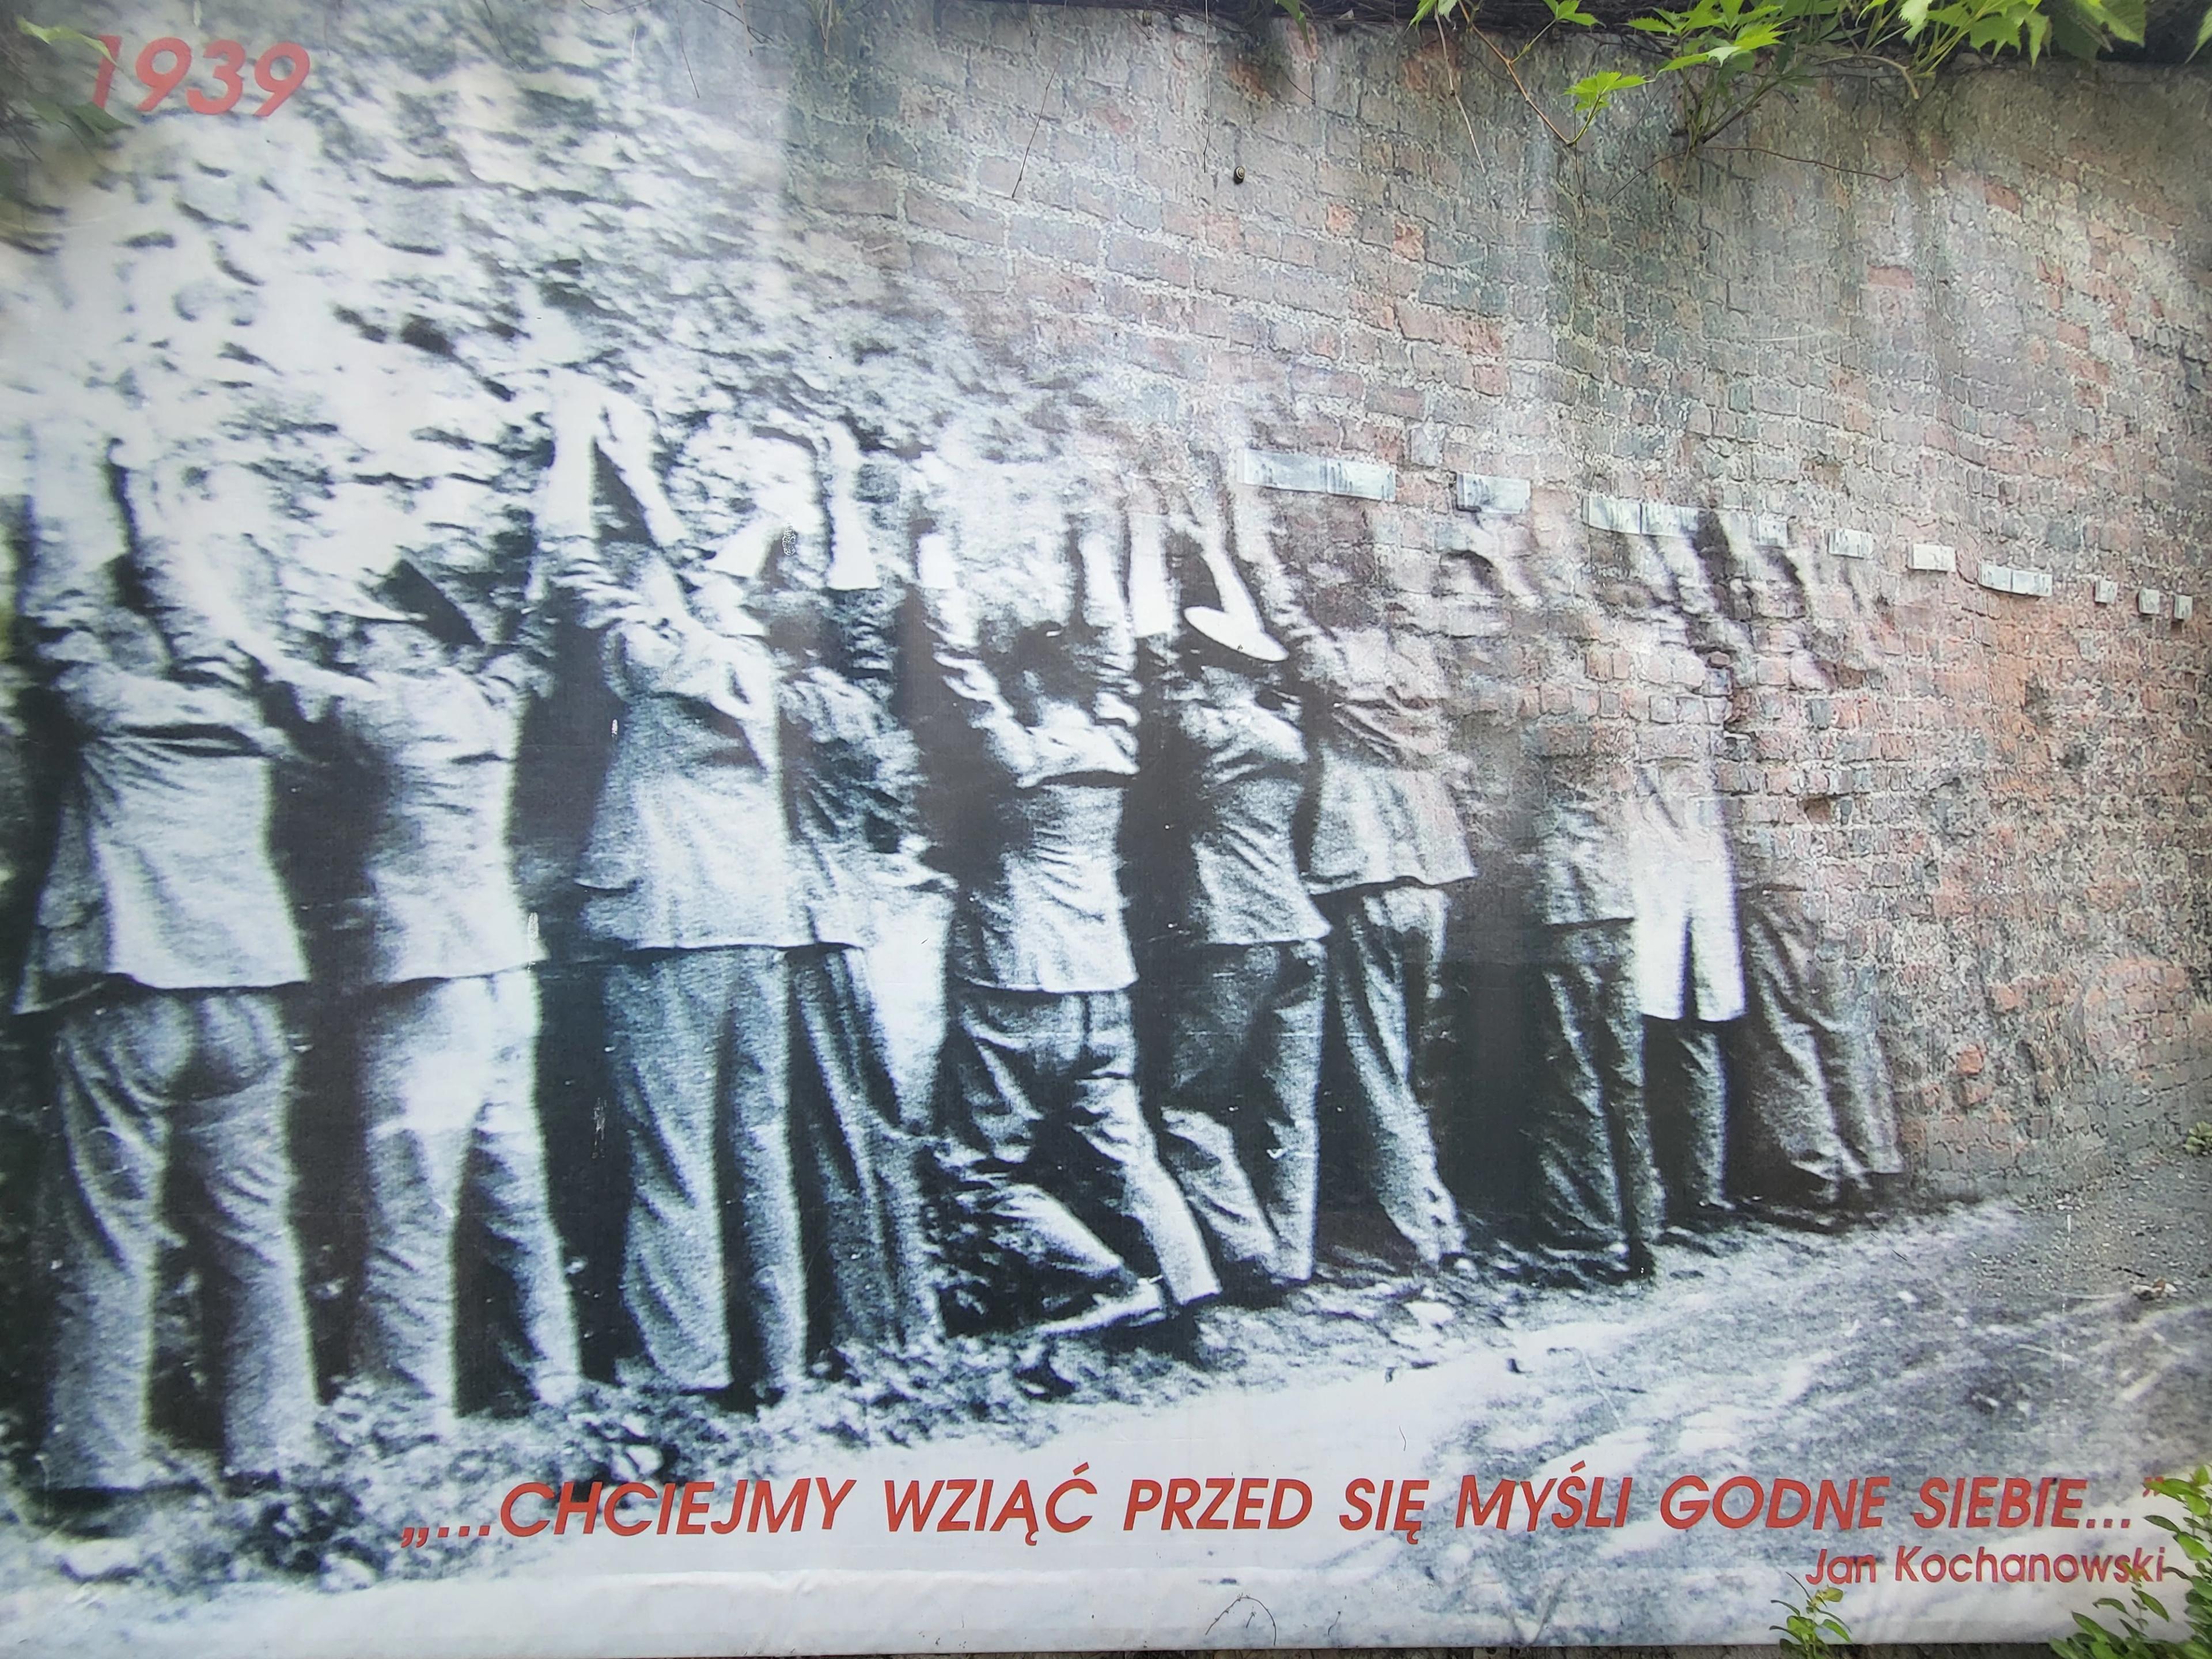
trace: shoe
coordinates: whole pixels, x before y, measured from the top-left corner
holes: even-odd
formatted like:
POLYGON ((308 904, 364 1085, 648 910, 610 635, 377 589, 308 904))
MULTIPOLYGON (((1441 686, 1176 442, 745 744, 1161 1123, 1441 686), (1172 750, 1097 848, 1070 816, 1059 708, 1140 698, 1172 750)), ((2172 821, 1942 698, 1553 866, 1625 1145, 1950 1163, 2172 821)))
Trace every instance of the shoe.
POLYGON ((1708 1257, 1723 1255, 1723 1247, 1714 1233, 1692 1226, 1672 1224, 1660 1232, 1657 1243, 1663 1247, 1683 1249, 1708 1257))
POLYGON ((1758 1222, 1790 1231, 1832 1236, 1847 1230, 1849 1219, 1837 1211, 1766 1200, 1748 1200, 1744 1207, 1747 1214, 1758 1222))
POLYGON ((1224 1339, 1195 1305, 1184 1305, 1156 1321, 1127 1328, 1132 1340, 1204 1371, 1227 1370, 1235 1361, 1238 1352, 1235 1345, 1224 1339))
MULTIPOLYGON (((1548 1246, 1503 1247, 1511 1251, 1510 1276, 1533 1288, 1591 1291, 1619 1284, 1627 1274, 1621 1260, 1606 1252, 1548 1246)), ((1502 1261, 1498 1265, 1503 1272, 1507 1265, 1502 1261)))
POLYGON ((1279 1305, 1284 1298, 1307 1281, 1279 1274, 1261 1263, 1249 1261, 1224 1261, 1219 1267, 1223 1300, 1246 1308, 1267 1308, 1279 1305))
POLYGON ((1089 1305, 1063 1317, 1033 1328, 1035 1335, 1057 1335, 1099 1331, 1159 1321, 1168 1316, 1169 1305, 1158 1281, 1134 1278, 1127 1288, 1105 1288, 1089 1305))
POLYGON ((149 1489, 75 1487, 49 1489, 41 1497, 46 1524, 70 1536, 87 1540, 119 1539, 131 1537, 146 1525, 155 1510, 155 1492, 149 1489))

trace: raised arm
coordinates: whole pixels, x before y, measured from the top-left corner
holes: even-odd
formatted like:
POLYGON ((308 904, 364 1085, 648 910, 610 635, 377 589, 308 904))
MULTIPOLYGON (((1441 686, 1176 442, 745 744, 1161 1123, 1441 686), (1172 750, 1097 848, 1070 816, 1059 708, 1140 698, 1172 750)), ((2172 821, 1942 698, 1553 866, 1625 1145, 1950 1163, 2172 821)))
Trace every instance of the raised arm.
POLYGON ((653 465, 654 430, 651 415, 631 398, 600 387, 580 375, 564 372, 556 377, 550 394, 555 456, 543 489, 538 516, 539 540, 555 551, 557 564, 573 563, 574 544, 597 541, 594 507, 596 456, 604 453, 641 511, 648 534, 665 552, 675 552, 687 541, 687 527, 667 499, 653 465))
POLYGON ((1031 745, 1027 732, 1006 703, 995 676, 979 657, 972 605, 959 580, 957 560, 949 538, 938 531, 922 536, 916 547, 916 586, 939 679, 994 763, 1008 775, 1019 776, 1028 767, 1031 745))
POLYGON ((1121 728, 1127 736, 1125 744, 1133 760, 1133 734, 1137 721, 1135 698, 1136 640, 1132 629, 1129 609, 1116 568, 1115 521, 1095 518, 1079 526, 1077 539, 1077 619, 1080 630, 1069 645, 1091 683, 1090 707, 1092 718, 1103 726, 1121 728))
POLYGON ((1267 511, 1254 486, 1233 482, 1229 486, 1231 509, 1231 558, 1242 574, 1267 629, 1286 647, 1297 676, 1310 688, 1333 696, 1343 693, 1350 677, 1343 653, 1333 638, 1312 619, 1273 546, 1267 511))

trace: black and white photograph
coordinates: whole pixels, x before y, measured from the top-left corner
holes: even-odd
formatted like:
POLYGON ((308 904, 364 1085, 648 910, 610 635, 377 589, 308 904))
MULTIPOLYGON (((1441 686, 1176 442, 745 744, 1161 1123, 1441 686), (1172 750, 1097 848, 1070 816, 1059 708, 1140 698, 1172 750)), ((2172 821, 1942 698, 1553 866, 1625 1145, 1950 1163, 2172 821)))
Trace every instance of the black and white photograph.
POLYGON ((1705 128, 1603 88, 1619 41, 1521 19, 938 0, 57 0, 5 7, 9 155, 0 212, 0 1649, 483 1656, 1771 1641, 1778 1608, 1832 1608, 1857 1641, 2052 1639, 2100 1594, 2188 1589, 2171 1490, 2212 1457, 2212 781, 2198 592, 2212 587, 2212 184, 2197 166, 2212 98, 2171 17, 2110 62, 1945 70, 1809 81, 1705 128))

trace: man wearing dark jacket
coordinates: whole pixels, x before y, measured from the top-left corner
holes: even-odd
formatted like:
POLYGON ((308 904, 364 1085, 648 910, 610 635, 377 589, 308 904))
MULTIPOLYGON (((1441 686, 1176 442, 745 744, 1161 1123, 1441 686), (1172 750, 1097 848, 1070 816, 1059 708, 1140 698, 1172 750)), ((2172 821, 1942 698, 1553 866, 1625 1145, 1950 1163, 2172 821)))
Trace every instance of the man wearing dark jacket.
POLYGON ((1431 1268, 1466 1246, 1462 1220, 1438 1174, 1433 1134, 1413 1084, 1438 991, 1449 886, 1475 873, 1442 766, 1448 745, 1438 666, 1425 641, 1389 627, 1370 596, 1335 591, 1358 611, 1324 628, 1308 610, 1269 544, 1263 511, 1248 489, 1237 493, 1237 546, 1270 632, 1287 647, 1295 678, 1305 695, 1317 769, 1306 881, 1329 926, 1324 1096, 1338 1102, 1364 1183, 1413 1260, 1431 1268))

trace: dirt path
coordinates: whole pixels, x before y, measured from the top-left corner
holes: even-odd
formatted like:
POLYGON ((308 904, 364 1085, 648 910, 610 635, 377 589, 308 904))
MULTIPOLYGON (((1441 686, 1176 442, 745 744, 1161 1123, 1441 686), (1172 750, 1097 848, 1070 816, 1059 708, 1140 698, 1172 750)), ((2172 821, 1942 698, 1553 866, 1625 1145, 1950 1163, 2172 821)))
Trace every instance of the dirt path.
MULTIPOLYGON (((1894 1583, 1896 1547, 2054 1551, 2090 1547, 2088 1534, 1923 1532, 1908 1519, 1929 1475, 2083 1476, 2087 1519, 2131 1510, 2141 1475, 2212 1455, 2212 1160, 2173 1156, 2099 1187, 2035 1204, 1956 1209, 1832 1239, 1750 1229, 1712 1257, 1673 1252, 1656 1285, 1530 1296, 1465 1271, 1419 1284, 1340 1268, 1279 1310, 1213 1316, 1203 1363, 1098 1341, 957 1343, 936 1361, 814 1388, 758 1421, 606 1397, 564 1424, 478 1425, 472 1443, 388 1451, 357 1437, 337 1492, 249 1504, 191 1499, 113 1579, 81 1583, 113 1567, 18 1524, 0 1530, 0 1643, 37 1650, 129 1632, 148 1650, 265 1644, 360 1655, 473 1649, 585 1652, 610 1620, 665 1650, 885 1648, 885 1623, 973 1649, 1333 1643, 1764 1641, 1789 1578, 1851 1534, 1663 1525, 1656 1499, 1674 1476, 1892 1480, 1885 1528, 1850 1547, 1878 1555, 1879 1577, 1847 1592, 1846 1615, 1866 1639, 2027 1637, 2057 1627, 2083 1592, 1894 1583), (854 1477, 859 1498, 835 1535, 507 1540, 400 1552, 401 1524, 492 1517, 501 1492, 520 1479, 777 1480, 854 1477), (972 1538, 887 1534, 880 1483, 966 1475, 1055 1484, 1081 1462, 1102 1494, 1091 1528, 1028 1545, 1020 1528, 972 1538), (1128 1483, 1183 1472, 1303 1478, 1316 1494, 1311 1522, 1282 1533, 1121 1530, 1128 1483), (1454 1527, 1457 1480, 1563 1479, 1578 1460, 1587 1475, 1636 1480, 1628 1525, 1603 1531, 1454 1527), (1349 1480, 1430 1480, 1419 1540, 1339 1525, 1349 1480)), ((2138 1544, 2142 1528, 2099 1530, 2096 1548, 2138 1544)))

